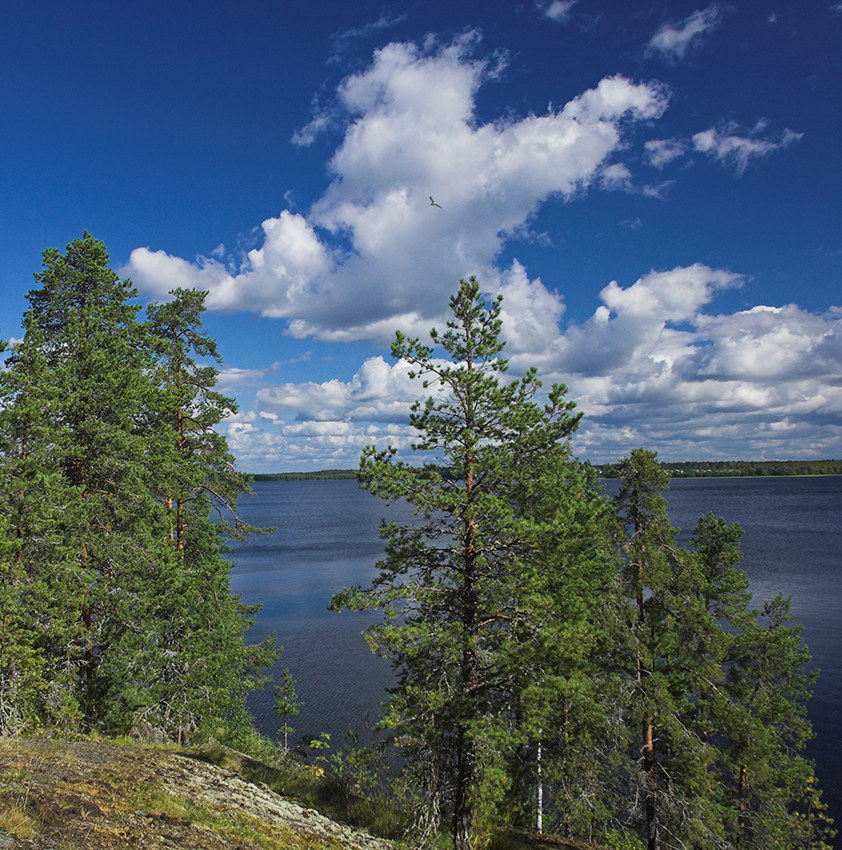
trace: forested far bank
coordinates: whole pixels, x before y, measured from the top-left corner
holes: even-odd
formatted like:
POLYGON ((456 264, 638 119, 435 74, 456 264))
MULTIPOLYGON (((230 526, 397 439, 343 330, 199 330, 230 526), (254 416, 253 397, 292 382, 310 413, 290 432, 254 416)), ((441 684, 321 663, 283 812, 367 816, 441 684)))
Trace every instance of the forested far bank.
MULTIPOLYGON (((750 461, 731 460, 727 461, 709 461, 661 462, 662 469, 672 478, 754 477, 787 476, 842 475, 842 459, 825 460, 750 461)), ((595 466, 601 476, 607 478, 618 478, 618 464, 599 464, 595 466)))
POLYGON ((354 480, 357 476, 357 469, 330 469, 326 470, 299 472, 251 473, 252 480, 256 482, 275 481, 298 481, 321 480, 354 480))
MULTIPOLYGON (((747 460, 661 462, 662 469, 672 478, 756 477, 785 476, 842 475, 842 459, 814 460, 755 461, 747 460)), ((329 469, 317 471, 295 472, 253 473, 250 477, 255 481, 341 480, 352 480, 358 477, 357 469, 329 469)), ((601 478, 617 479, 619 463, 592 465, 601 478)))

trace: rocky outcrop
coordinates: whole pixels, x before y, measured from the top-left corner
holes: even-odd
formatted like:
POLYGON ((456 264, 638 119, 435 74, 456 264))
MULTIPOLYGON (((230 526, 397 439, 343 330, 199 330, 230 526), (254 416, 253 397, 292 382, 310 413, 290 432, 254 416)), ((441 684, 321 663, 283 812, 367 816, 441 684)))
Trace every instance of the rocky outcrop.
POLYGON ((211 850, 252 850, 274 848, 293 850, 390 850, 391 844, 330 820, 316 811, 279 796, 264 785, 251 782, 234 770, 207 763, 182 751, 84 741, 68 742, 25 739, 0 739, 0 848, 47 850, 58 847, 109 850, 128 848, 211 850))

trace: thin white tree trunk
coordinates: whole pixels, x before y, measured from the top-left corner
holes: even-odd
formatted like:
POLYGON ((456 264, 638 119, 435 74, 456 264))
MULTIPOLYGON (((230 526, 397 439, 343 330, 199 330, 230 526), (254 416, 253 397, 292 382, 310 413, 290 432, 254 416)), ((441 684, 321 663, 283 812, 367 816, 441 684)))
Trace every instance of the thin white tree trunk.
POLYGON ((537 808, 536 829, 538 834, 543 834, 543 795, 542 772, 541 757, 542 759, 542 745, 539 740, 537 747, 537 775, 538 779, 537 796, 537 808))

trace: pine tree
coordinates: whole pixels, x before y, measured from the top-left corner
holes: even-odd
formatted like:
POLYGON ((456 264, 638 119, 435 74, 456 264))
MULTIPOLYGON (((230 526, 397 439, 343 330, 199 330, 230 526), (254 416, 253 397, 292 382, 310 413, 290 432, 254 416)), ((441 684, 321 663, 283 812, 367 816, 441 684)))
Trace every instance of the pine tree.
POLYGON ((695 582, 690 590, 702 604, 695 608, 704 615, 683 619, 679 639, 694 673, 692 695, 684 724, 709 743, 713 756, 708 769, 715 778, 716 816, 720 819, 719 835, 732 847, 828 848, 833 834, 811 764, 803 755, 803 747, 812 735, 805 711, 816 674, 809 670, 809 654, 801 639, 801 628, 789 624, 789 601, 778 596, 759 609, 752 608, 747 575, 739 568, 741 528, 709 513, 700 518, 689 541, 694 548, 695 582))
POLYGON ((165 484, 161 478, 158 485, 165 491, 168 506, 174 511, 172 537, 178 550, 182 551, 189 528, 188 516, 192 499, 203 494, 211 499, 223 521, 241 525, 236 510, 237 497, 248 490, 248 478, 238 471, 224 439, 215 428, 225 418, 237 412, 236 402, 215 389, 220 358, 216 342, 205 334, 202 321, 207 292, 181 289, 171 291, 172 300, 161 304, 150 304, 146 311, 151 331, 157 341, 161 366, 159 372, 164 393, 157 406, 168 427, 176 457, 171 480, 165 484))
POLYGON ((666 501, 660 492, 668 486, 669 476, 657 461, 656 454, 639 448, 617 466, 621 486, 615 502, 623 528, 624 584, 629 602, 630 676, 633 685, 629 700, 629 721, 639 731, 633 747, 641 753, 632 772, 635 801, 642 800, 642 823, 648 850, 669 847, 714 845, 720 834, 711 801, 715 795, 710 765, 714 756, 710 741, 686 721, 694 711, 699 679, 707 665, 709 672, 716 669, 716 654, 711 661, 698 646, 716 625, 705 609, 692 559, 674 543, 677 531, 668 520, 666 501))
POLYGON ((518 502, 519 531, 531 545, 518 559, 514 575, 517 614, 508 659, 517 699, 513 736, 518 742, 510 770, 512 774, 508 819, 521 829, 532 829, 537 821, 537 795, 541 795, 541 829, 545 820, 566 837, 592 840, 616 805, 612 776, 623 727, 614 721, 619 679, 610 669, 612 624, 616 619, 616 562, 613 554, 611 507, 592 468, 575 461, 566 442, 534 463, 530 475, 519 482, 523 492, 518 502), (541 784, 536 786, 540 751, 541 784))
POLYGON ((822 802, 811 762, 803 756, 804 745, 813 736, 805 711, 815 673, 808 670, 809 654, 800 637, 801 628, 790 624, 789 601, 779 596, 751 612, 740 633, 734 637, 725 665, 726 680, 719 715, 722 728, 719 739, 722 754, 719 764, 727 832, 735 848, 780 847, 789 850, 804 848, 827 849, 834 833, 822 802))
POLYGON ((3 497, 0 501, 0 527, 5 528, 0 563, 7 578, 0 604, 10 638, 0 649, 0 676, 7 672, 5 693, 15 694, 15 712, 29 721, 125 733, 138 720, 148 720, 176 738, 201 725, 216 735, 248 728, 244 693, 259 680, 259 669, 273 657, 269 643, 247 648, 242 639, 256 609, 230 595, 224 535, 244 532, 234 510, 238 493, 247 486, 215 426, 233 407, 213 389, 216 369, 198 365, 192 356, 217 356, 214 343, 201 335, 202 293, 178 292, 172 306, 152 307, 152 323, 140 323, 133 286, 110 270, 105 246, 86 233, 61 252, 48 248, 24 322, 25 333, 0 376, 3 497), (212 510, 224 510, 227 521, 213 522, 212 510))
POLYGON ((378 576, 369 589, 351 588, 334 598, 334 607, 381 607, 386 618, 367 635, 371 646, 391 658, 399 682, 391 698, 385 724, 395 732, 426 799, 423 811, 434 825, 439 812, 450 811, 454 848, 469 848, 481 809, 506 786, 505 752, 513 686, 506 651, 516 613, 512 577, 518 552, 528 544, 515 529, 517 482, 530 475, 534 463, 571 434, 579 421, 560 386, 553 388, 544 407, 532 401, 540 385, 532 370, 518 381, 502 382, 500 298, 488 304, 482 300, 477 281, 462 281, 450 304, 453 316, 443 334, 431 331, 432 342, 448 359, 434 357, 434 349, 398 333, 391 354, 411 364, 413 377, 434 394, 413 406, 410 421, 419 436, 413 448, 429 454, 433 462, 421 469, 396 459, 394 450, 365 449, 360 464, 360 480, 369 491, 391 501, 404 498, 418 513, 417 525, 382 524, 381 530, 388 547, 378 576))
POLYGON ((215 428, 223 418, 236 412, 236 402, 215 390, 220 359, 215 341, 205 334, 202 322, 206 292, 176 289, 170 302, 148 305, 149 328, 157 344, 160 387, 155 413, 166 436, 158 463, 157 493, 169 512, 168 546, 156 577, 160 592, 155 595, 146 620, 155 627, 136 656, 136 679, 145 682, 154 699, 142 712, 142 716, 178 739, 204 726, 218 736, 220 728, 244 729, 248 724, 244 701, 246 692, 264 682, 259 672, 276 658, 273 634, 257 646, 245 646, 243 636, 260 606, 245 606, 229 593, 230 564, 224 559, 227 535, 243 536, 254 529, 241 522, 237 513, 238 496, 249 491, 248 478, 238 471, 226 443, 215 428))
POLYGON ((293 677, 289 669, 285 668, 282 674, 280 682, 274 686, 274 711, 281 719, 281 726, 278 731, 282 735, 284 752, 288 752, 288 739, 290 734, 295 731, 288 725, 289 718, 296 717, 304 703, 297 696, 293 677))
POLYGON ((752 609, 747 576, 739 569, 741 529, 709 514, 700 518, 690 539, 692 550, 677 548, 661 492, 669 481, 653 453, 638 449, 618 466, 622 484, 616 501, 625 529, 625 590, 631 603, 630 636, 634 656, 629 718, 639 731, 635 744, 641 754, 636 773, 644 804, 643 825, 648 847, 690 848, 731 847, 826 848, 830 831, 810 762, 801 755, 810 731, 805 712, 813 676, 806 667, 809 657, 797 627, 787 625, 789 602, 776 597, 760 611, 752 609))
POLYGON ((128 303, 135 291, 109 268, 105 247, 87 233, 61 253, 52 248, 44 252, 44 270, 34 277, 41 287, 27 294, 31 307, 25 318, 26 337, 10 364, 8 423, 14 445, 13 491, 21 502, 16 514, 22 519, 24 500, 48 497, 35 516, 18 522, 23 555, 58 613, 45 635, 53 668, 65 679, 89 729, 100 720, 110 698, 120 690, 114 681, 123 667, 119 643, 132 626, 133 601, 142 591, 143 575, 153 562, 150 551, 159 514, 151 491, 142 413, 153 389, 149 376, 152 359, 137 314, 139 308, 128 303), (46 494, 38 491, 48 475, 51 486, 46 494))

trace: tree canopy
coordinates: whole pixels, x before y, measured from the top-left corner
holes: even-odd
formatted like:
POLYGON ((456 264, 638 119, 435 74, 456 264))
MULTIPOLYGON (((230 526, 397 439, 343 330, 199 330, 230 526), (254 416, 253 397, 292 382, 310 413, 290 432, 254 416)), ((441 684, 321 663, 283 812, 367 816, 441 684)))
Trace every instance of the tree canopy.
MULTIPOLYGON (((575 458, 571 443, 581 418, 562 384, 543 389, 534 368, 513 379, 505 359, 500 297, 489 299, 474 278, 460 281, 444 331, 431 330, 429 345, 397 332, 391 354, 407 364, 420 392, 409 417, 421 466, 400 459, 394 447, 364 449, 357 477, 367 491, 415 510, 410 522, 382 521, 385 553, 371 585, 346 588, 334 596, 331 607, 379 611, 365 639, 393 665, 396 677, 383 722, 402 774, 393 780, 415 812, 414 840, 431 844, 446 823, 456 850, 468 850, 507 830, 552 830, 570 839, 640 850, 747 850, 761 848, 828 850, 832 833, 805 745, 812 733, 805 710, 815 676, 787 599, 778 597, 755 609, 740 561, 741 528, 711 514, 700 517, 686 548, 679 545, 663 493, 671 477, 654 452, 639 448, 615 465, 619 493, 609 500, 593 467, 575 458)), ((249 487, 216 427, 237 405, 216 389, 219 353, 201 323, 206 293, 178 288, 141 314, 132 285, 111 270, 105 246, 86 233, 62 251, 47 249, 23 322, 24 336, 9 350, 0 389, 0 735, 39 729, 124 733, 145 729, 175 742, 210 736, 237 743, 250 735, 245 695, 264 681, 260 672, 277 657, 273 637, 250 647, 244 637, 257 609, 230 594, 227 540, 256 532, 238 518, 237 499, 249 487)), ((273 694, 287 751, 289 722, 302 706, 287 670, 273 694)))
POLYGON ((248 724, 243 695, 273 656, 271 641, 247 648, 242 639, 254 612, 230 595, 224 536, 238 529, 236 498, 248 485, 214 427, 235 405, 214 390, 216 369, 195 359, 218 359, 215 343, 201 334, 205 292, 175 290, 166 304, 149 305, 147 322, 141 321, 133 287, 110 269, 106 247, 87 232, 61 252, 48 248, 24 321, 24 338, 14 345, 0 378, 0 472, 4 485, 0 505, 2 569, 6 575, 1 603, 12 637, 0 646, 0 688, 6 731, 47 724, 124 733, 143 723, 176 740, 208 729, 222 735, 248 724))
POLYGON ((422 393, 409 414, 423 466, 402 461, 393 448, 368 447, 361 456, 359 478, 365 488, 391 502, 402 499, 415 509, 415 521, 381 523, 386 552, 371 586, 347 588, 333 598, 333 608, 379 609, 383 616, 365 634, 372 649, 390 659, 397 678, 383 723, 399 751, 406 785, 414 797, 418 840, 429 838, 440 821, 449 823, 454 849, 466 850, 497 829, 541 828, 545 822, 568 838, 649 848, 826 847, 827 828, 810 763, 800 753, 810 731, 803 714, 811 680, 798 630, 787 624, 787 603, 780 599, 760 611, 751 608, 747 579, 738 568, 741 530, 711 515, 700 518, 689 549, 679 548, 662 493, 670 479, 654 453, 639 449, 615 466, 621 489, 612 501, 601 491, 595 470, 573 457, 570 440, 581 418, 558 385, 543 394, 535 370, 508 380, 498 298, 487 302, 474 278, 459 283, 445 332, 430 331, 430 345, 397 333, 391 354, 407 363, 422 393))

